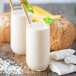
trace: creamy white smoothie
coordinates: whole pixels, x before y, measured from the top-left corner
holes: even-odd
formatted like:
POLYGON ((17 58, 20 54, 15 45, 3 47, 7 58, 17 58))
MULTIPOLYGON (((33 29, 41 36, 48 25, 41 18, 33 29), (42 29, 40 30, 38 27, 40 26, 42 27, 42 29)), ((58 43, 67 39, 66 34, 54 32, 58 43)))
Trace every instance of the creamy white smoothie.
POLYGON ((50 25, 46 24, 42 22, 35 22, 27 26, 26 31, 26 60, 27 64, 31 70, 37 71, 41 71, 45 70, 48 66, 49 62, 50 48, 50 25))
MULTIPOLYGON (((26 19, 26 17, 24 11, 21 9, 17 9, 19 10, 15 10, 15 12, 12 12, 11 15, 11 47, 13 52, 20 55, 25 55, 26 49, 26 27, 28 23, 26 19)), ((30 13, 28 13, 29 16, 32 21, 32 17, 30 13)))

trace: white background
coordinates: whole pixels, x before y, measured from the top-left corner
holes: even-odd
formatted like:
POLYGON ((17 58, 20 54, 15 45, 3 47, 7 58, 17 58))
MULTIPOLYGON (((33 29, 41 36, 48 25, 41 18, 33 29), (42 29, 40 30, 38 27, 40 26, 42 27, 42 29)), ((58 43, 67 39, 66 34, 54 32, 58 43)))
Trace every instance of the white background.
MULTIPOLYGON (((36 3, 34 4, 38 4, 51 3, 76 3, 76 0, 27 0, 28 2, 33 4, 36 3)), ((21 1, 19 0, 12 0, 13 3, 19 3, 21 1)), ((6 4, 7 2, 8 4, 8 0, 4 0, 6 4)))

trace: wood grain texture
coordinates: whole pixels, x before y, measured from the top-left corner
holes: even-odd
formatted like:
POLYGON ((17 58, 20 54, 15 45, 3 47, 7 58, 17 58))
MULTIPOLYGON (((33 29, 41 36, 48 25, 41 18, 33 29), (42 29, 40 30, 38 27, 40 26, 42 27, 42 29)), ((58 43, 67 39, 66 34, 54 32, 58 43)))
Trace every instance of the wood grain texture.
MULTIPOLYGON (((59 76, 59 75, 53 72, 49 71, 47 74, 49 75, 46 76, 59 76)), ((60 76, 61 76, 61 75, 60 74, 60 76)))
POLYGON ((49 68, 46 70, 42 72, 31 71, 26 62, 26 56, 21 56, 14 54, 14 62, 19 65, 21 64, 19 63, 23 63, 23 68, 26 67, 25 71, 24 72, 25 74, 29 74, 28 73, 35 75, 33 74, 38 75, 39 73, 39 76, 44 76, 45 73, 49 71, 49 68))
MULTIPOLYGON (((25 67, 27 67, 25 70, 23 75, 19 75, 22 76, 59 76, 59 75, 55 73, 50 71, 49 68, 46 70, 42 72, 38 72, 32 71, 30 70, 26 63, 26 56, 21 56, 14 54, 13 53, 10 47, 10 44, 6 43, 0 43, 0 58, 6 59, 10 59, 11 60, 12 58, 12 61, 14 56, 14 60, 15 64, 19 64, 17 65, 21 66, 20 63, 23 63, 23 67, 27 66, 25 67)), ((71 73, 73 74, 63 75, 66 76, 76 76, 76 73, 71 73)), ((7 76, 4 74, 0 74, 0 76, 7 76)), ((15 75, 14 74, 14 76, 15 76, 15 75)), ((17 76, 17 75, 16 74, 16 76, 17 76)))
MULTIPOLYGON (((48 69, 42 72, 31 71, 27 65, 26 63, 26 56, 20 56, 20 55, 13 54, 12 50, 11 51, 10 44, 7 43, 0 43, 0 58, 3 58, 3 59, 10 59, 10 60, 12 59, 15 62, 15 64, 17 64, 18 66, 21 66, 20 63, 23 63, 23 67, 26 67, 26 68, 23 75, 20 75, 20 76, 48 76, 48 74, 52 76, 54 75, 54 76, 59 76, 57 74, 54 74, 53 72, 49 72, 50 71, 49 68, 48 69), (14 59, 13 59, 14 58, 14 59)), ((0 76, 6 76, 6 74, 0 74, 0 76)), ((14 75, 14 76, 17 76, 17 75, 14 75)), ((19 76, 19 75, 18 76, 19 76)))
POLYGON ((13 54, 10 47, 9 48, 9 44, 5 43, 0 43, 0 58, 7 59, 13 59, 13 54))
POLYGON ((72 73, 70 74, 64 76, 76 76, 76 73, 72 73))

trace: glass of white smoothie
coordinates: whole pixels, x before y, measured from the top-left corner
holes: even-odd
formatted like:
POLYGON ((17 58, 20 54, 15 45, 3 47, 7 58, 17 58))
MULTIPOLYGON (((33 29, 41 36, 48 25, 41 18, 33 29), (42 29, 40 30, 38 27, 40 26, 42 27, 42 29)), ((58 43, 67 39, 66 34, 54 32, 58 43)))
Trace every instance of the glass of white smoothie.
POLYGON ((30 24, 26 27, 26 60, 27 64, 31 70, 38 71, 42 71, 46 69, 47 69, 49 62, 50 47, 50 25, 48 24, 43 23, 45 22, 34 22, 30 24))
MULTIPOLYGON (((26 49, 26 27, 28 23, 24 12, 22 9, 17 9, 19 10, 15 10, 15 11, 11 13, 11 47, 13 52, 20 55, 25 55, 26 49)), ((28 13, 30 19, 32 22, 32 14, 30 13, 28 13)))

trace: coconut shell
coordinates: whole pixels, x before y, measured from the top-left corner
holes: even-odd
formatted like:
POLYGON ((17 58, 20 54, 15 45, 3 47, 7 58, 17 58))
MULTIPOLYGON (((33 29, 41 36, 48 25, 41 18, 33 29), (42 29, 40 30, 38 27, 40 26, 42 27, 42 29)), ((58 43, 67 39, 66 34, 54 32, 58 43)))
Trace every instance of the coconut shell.
POLYGON ((73 24, 68 20, 64 18, 59 18, 61 19, 55 19, 54 22, 55 23, 50 26, 50 49, 51 51, 58 50, 71 48, 72 45, 75 39, 75 34, 76 36, 75 29, 75 28, 73 24))
POLYGON ((11 17, 10 13, 5 13, 1 15, 0 16, 0 42, 10 42, 10 15, 11 17))

